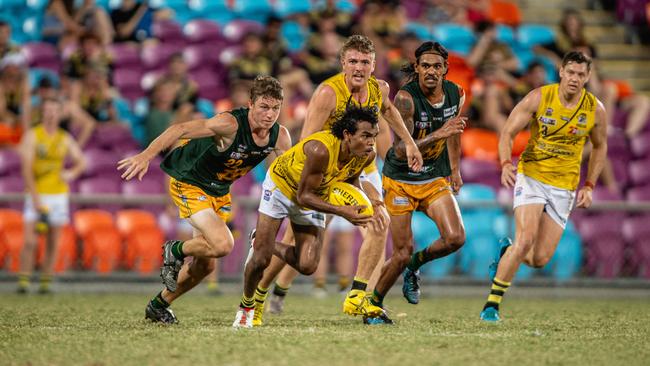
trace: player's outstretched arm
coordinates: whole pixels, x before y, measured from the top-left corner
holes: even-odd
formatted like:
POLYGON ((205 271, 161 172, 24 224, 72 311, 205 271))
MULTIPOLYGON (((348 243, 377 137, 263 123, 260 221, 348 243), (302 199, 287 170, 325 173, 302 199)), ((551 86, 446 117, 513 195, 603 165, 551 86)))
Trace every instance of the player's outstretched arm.
POLYGON ((605 109, 602 103, 598 100, 598 105, 596 111, 595 124, 590 133, 590 137, 593 147, 590 154, 586 179, 586 184, 579 190, 577 200, 577 207, 587 208, 591 206, 592 200, 592 194, 593 186, 600 175, 605 165, 607 157, 607 117, 605 109))
POLYGON ((516 167, 511 163, 512 146, 515 135, 526 127, 535 113, 541 100, 541 90, 537 88, 528 93, 514 108, 510 114, 505 125, 500 135, 498 148, 502 171, 501 182, 506 188, 513 187, 515 183, 516 173, 516 167))
POLYGON ((336 95, 333 89, 328 85, 321 84, 314 93, 307 108, 305 119, 301 133, 300 140, 304 139, 312 134, 322 130, 325 123, 336 108, 336 95))
POLYGON ((236 133, 238 126, 235 117, 228 113, 221 113, 209 119, 199 119, 177 124, 173 124, 169 127, 159 136, 143 151, 139 154, 122 160, 118 162, 118 170, 124 170, 121 177, 126 180, 136 177, 140 180, 146 174, 150 160, 162 151, 170 147, 180 139, 189 139, 213 136, 230 136, 236 133))

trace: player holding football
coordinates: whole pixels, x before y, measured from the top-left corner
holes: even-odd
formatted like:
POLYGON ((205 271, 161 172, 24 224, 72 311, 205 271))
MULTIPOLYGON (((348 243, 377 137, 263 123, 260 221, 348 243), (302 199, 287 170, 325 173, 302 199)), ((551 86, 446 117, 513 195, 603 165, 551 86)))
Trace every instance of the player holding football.
MULTIPOLYGON (((308 275, 315 271, 321 254, 322 237, 325 226, 325 213, 341 216, 356 225, 374 227, 378 230, 384 230, 386 226, 385 218, 378 209, 382 204, 380 194, 373 189, 364 189, 370 199, 374 212, 373 217, 362 213, 363 206, 345 206, 333 205, 327 201, 330 188, 334 182, 348 182, 361 189, 359 177, 363 169, 373 163, 375 156, 374 146, 378 132, 376 111, 367 107, 351 107, 333 124, 331 130, 318 132, 304 139, 275 160, 269 169, 264 182, 256 230, 251 233, 251 248, 244 272, 244 291, 233 327, 252 327, 256 302, 262 301, 264 295, 255 290, 274 254, 301 273, 308 275), (295 246, 286 245, 275 240, 282 221, 286 216, 290 219, 295 239, 295 246)), ((378 312, 370 314, 377 316, 383 309, 376 308, 378 312)))
POLYGON ((544 266, 552 257, 562 235, 576 196, 576 190, 579 184, 582 153, 587 137, 591 140, 593 148, 590 154, 586 181, 577 193, 577 207, 588 208, 592 202, 592 190, 603 168, 607 153, 607 135, 606 112, 601 101, 583 88, 590 76, 591 59, 579 52, 571 51, 564 56, 559 73, 561 82, 536 88, 517 104, 509 116, 499 141, 499 153, 502 169, 501 182, 506 188, 514 187, 515 241, 503 240, 496 260, 490 267, 491 291, 480 317, 483 321, 494 322, 500 321, 499 306, 521 263, 538 268, 544 266), (526 148, 522 153, 517 168, 511 161, 512 144, 515 134, 530 124, 531 137, 526 148))
POLYGON ((140 180, 147 171, 150 160, 182 139, 189 139, 182 145, 172 150, 160 165, 171 178, 169 190, 172 199, 178 207, 181 218, 187 218, 194 229, 195 237, 186 241, 172 240, 164 244, 162 277, 165 288, 148 303, 144 317, 153 321, 168 324, 176 323, 177 319, 169 307, 173 301, 194 287, 214 270, 216 259, 230 253, 235 242, 226 223, 231 213, 231 196, 229 192, 231 184, 269 156, 279 155, 292 145, 288 131, 277 123, 283 98, 282 88, 278 80, 269 76, 259 76, 254 81, 250 91, 249 107, 232 110, 207 119, 200 119, 172 125, 159 136, 141 153, 118 162, 118 169, 125 169, 122 178, 128 180, 136 177, 140 180))
MULTIPOLYGON (((304 138, 318 131, 329 130, 333 122, 350 106, 361 106, 372 108, 377 116, 383 118, 399 138, 404 142, 407 167, 414 171, 419 171, 422 164, 421 154, 405 126, 399 113, 389 98, 389 85, 385 81, 376 79, 372 74, 375 66, 375 49, 373 43, 365 36, 355 35, 350 37, 341 48, 341 58, 342 72, 324 81, 316 90, 309 104, 301 137, 304 138)), ((344 313, 355 315, 362 315, 366 313, 365 306, 370 306, 369 302, 365 301, 367 284, 385 250, 387 229, 378 232, 371 228, 362 230, 363 242, 359 253, 357 271, 350 290, 343 305, 344 313)), ((274 258, 260 283, 259 293, 266 294, 270 285, 285 264, 274 258)), ((381 192, 381 179, 374 162, 365 169, 361 179, 364 185, 372 185, 376 191, 381 192)), ((387 128, 384 141, 378 140, 378 150, 388 149, 390 138, 387 128)), ((265 304, 261 302, 259 306, 260 311, 256 312, 256 323, 261 322, 261 309, 265 304)), ((380 207, 381 212, 387 217, 386 208, 380 207)), ((283 280, 292 279, 295 275, 295 274, 283 280)), ((291 281, 286 282, 281 284, 287 286, 291 281)), ((285 236, 285 241, 291 240, 285 236)), ((366 191, 371 188, 363 187, 366 191)), ((276 290, 280 287, 276 284, 276 290)))
MULTIPOLYGON (((459 208, 452 192, 457 193, 463 184, 459 170, 460 156, 460 135, 466 126, 466 118, 459 116, 464 100, 464 93, 461 87, 445 78, 448 69, 446 48, 436 42, 424 42, 415 52, 416 63, 405 68, 409 75, 409 82, 398 91, 394 102, 424 158, 423 169, 418 172, 409 171, 405 158, 404 143, 396 138, 393 148, 388 151, 383 171, 384 199, 391 219, 390 223, 393 242, 393 256, 385 263, 371 300, 374 305, 382 307, 384 298, 399 276, 403 273, 403 294, 409 303, 415 304, 419 303, 419 268, 425 263, 448 255, 458 250, 465 243, 465 232, 459 208), (426 248, 415 254, 411 225, 412 213, 416 210, 422 211, 437 224, 441 235, 426 248)), ((380 317, 363 319, 367 324, 393 323, 384 313, 380 317)))

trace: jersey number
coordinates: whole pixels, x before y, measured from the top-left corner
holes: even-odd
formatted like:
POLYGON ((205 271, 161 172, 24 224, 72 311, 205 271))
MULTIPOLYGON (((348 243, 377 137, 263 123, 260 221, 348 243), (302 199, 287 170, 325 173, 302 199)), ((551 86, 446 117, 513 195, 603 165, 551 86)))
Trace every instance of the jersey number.
POLYGON ((225 163, 227 168, 222 172, 217 173, 217 179, 223 181, 234 181, 239 178, 245 175, 252 167, 241 167, 243 160, 239 159, 228 159, 225 163))

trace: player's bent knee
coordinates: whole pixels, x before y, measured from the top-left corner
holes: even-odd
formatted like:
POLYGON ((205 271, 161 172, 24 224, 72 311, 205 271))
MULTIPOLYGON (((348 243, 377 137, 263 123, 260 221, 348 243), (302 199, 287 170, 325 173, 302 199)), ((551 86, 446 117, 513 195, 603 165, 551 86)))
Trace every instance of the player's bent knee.
POLYGON ((305 275, 309 275, 313 274, 316 270, 318 266, 318 261, 306 261, 303 263, 298 263, 298 268, 296 268, 301 274, 305 275))
POLYGON ((209 249, 207 257, 218 258, 228 255, 233 249, 234 247, 234 242, 231 236, 227 236, 223 238, 208 240, 209 249))
POLYGON ((460 249, 464 244, 466 240, 465 233, 463 232, 455 232, 448 235, 444 238, 444 239, 446 247, 452 252, 454 252, 460 249))
POLYGON ((541 268, 545 266, 551 259, 553 255, 541 255, 537 256, 534 256, 531 266, 535 268, 541 268))

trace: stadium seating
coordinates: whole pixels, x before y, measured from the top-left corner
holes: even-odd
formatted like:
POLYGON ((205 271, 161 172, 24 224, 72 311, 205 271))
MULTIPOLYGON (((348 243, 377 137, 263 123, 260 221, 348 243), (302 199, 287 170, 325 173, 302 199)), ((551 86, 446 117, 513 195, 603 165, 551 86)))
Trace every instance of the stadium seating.
POLYGON ((158 39, 163 43, 172 42, 184 42, 184 35, 182 26, 174 20, 163 20, 161 21, 154 22, 152 30, 154 37, 158 39))
MULTIPOLYGON (((24 193, 24 183, 21 175, 13 175, 0 178, 0 194, 6 194, 13 193, 15 194, 20 193, 20 194, 24 193)), ((18 210, 22 210, 24 206, 23 202, 12 202, 8 203, 0 203, 0 207, 6 207, 18 210)))
POLYGON ((37 67, 51 70, 57 73, 60 71, 61 63, 57 49, 52 44, 41 42, 31 42, 23 45, 22 48, 22 53, 25 57, 29 67, 37 67))
POLYGON ((162 231, 159 227, 154 216, 149 212, 141 210, 132 209, 118 211, 116 215, 116 223, 119 231, 125 241, 125 253, 124 260, 125 268, 130 269, 136 269, 140 273, 146 274, 151 272, 159 267, 161 263, 162 248, 161 246, 164 241, 164 235, 162 231))
POLYGON ((9 175, 16 175, 20 174, 20 170, 21 162, 20 156, 16 150, 12 149, 0 149, 0 178, 9 175))
POLYGON ((18 272, 20 264, 20 253, 24 242, 23 223, 22 212, 17 210, 9 209, 0 209, 0 268, 6 268, 13 273, 18 272))
POLYGON ((256 33, 261 34, 264 30, 264 26, 260 23, 255 21, 242 19, 238 19, 232 21, 225 25, 223 29, 223 34, 226 39, 232 44, 236 44, 240 43, 244 36, 249 33, 256 33))
MULTIPOLYGON (((413 234, 415 250, 418 251, 427 247, 441 236, 436 225, 426 214, 418 211, 413 214, 411 227, 413 234)), ((439 279, 448 276, 453 270, 459 257, 457 253, 442 258, 436 259, 434 263, 427 264, 421 267, 421 272, 424 277, 435 279, 439 279)))
POLYGON ((631 139, 630 144, 630 148, 632 153, 635 158, 639 158, 650 157, 650 132, 646 132, 642 134, 631 139))
POLYGON ((106 211, 93 209, 75 211, 73 218, 73 224, 76 232, 82 240, 83 245, 82 256, 82 262, 83 268, 96 270, 100 273, 107 273, 111 272, 118 267, 121 261, 122 251, 122 244, 121 237, 116 227, 111 213, 106 211))
POLYGON ((555 34, 553 30, 547 26, 536 24, 524 24, 519 27, 517 31, 517 39, 519 44, 525 47, 530 48, 537 45, 542 45, 554 42, 555 34))
POLYGON ((444 45, 448 50, 464 56, 468 55, 476 41, 473 31, 468 27, 452 23, 437 24, 433 29, 433 37, 444 45))
POLYGON ((498 0, 491 0, 487 15, 490 20, 496 23, 504 24, 512 27, 516 27, 520 25, 522 18, 522 16, 518 6, 514 2, 498 0))

